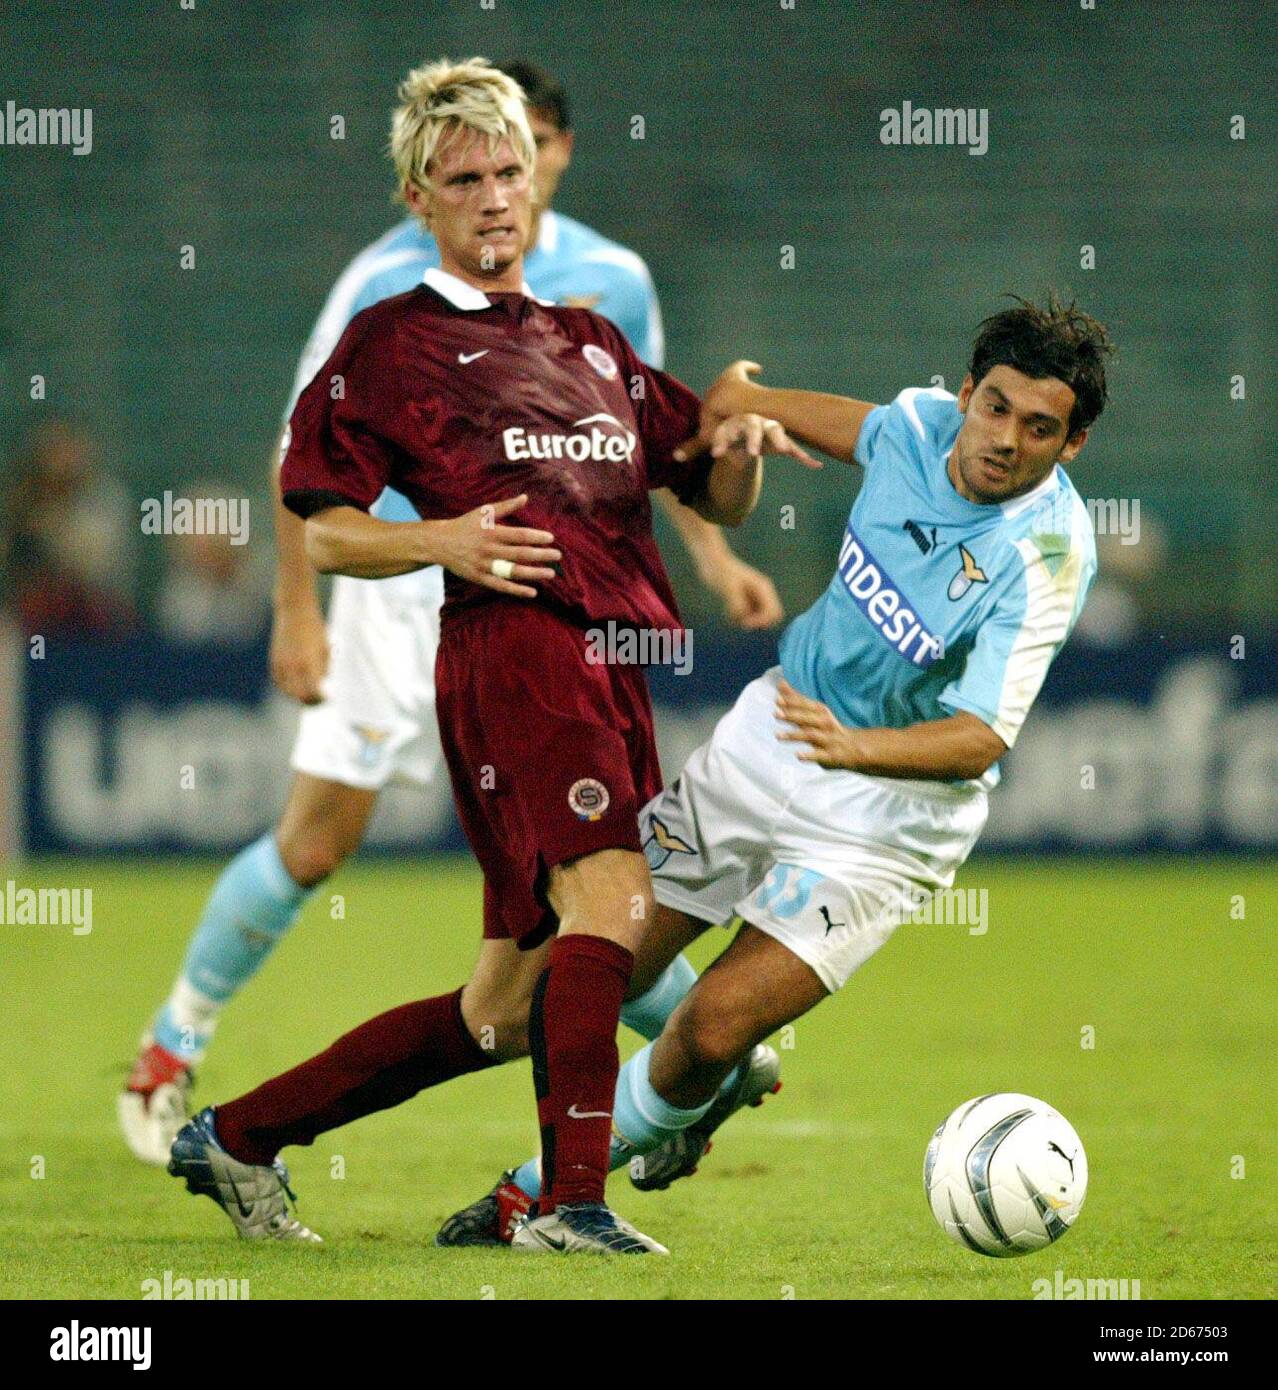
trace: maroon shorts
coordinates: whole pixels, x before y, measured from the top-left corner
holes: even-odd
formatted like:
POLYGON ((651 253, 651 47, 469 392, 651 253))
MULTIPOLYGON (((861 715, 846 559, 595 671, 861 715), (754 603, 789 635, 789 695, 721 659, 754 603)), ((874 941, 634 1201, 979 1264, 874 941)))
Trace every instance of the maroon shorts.
POLYGON ((489 603, 444 623, 436 666, 438 722, 460 822, 484 873, 484 938, 515 940, 523 950, 537 946, 555 931, 557 920, 544 896, 550 867, 610 847, 640 852, 638 812, 662 787, 646 679, 641 666, 588 663, 585 629, 533 600, 489 603))

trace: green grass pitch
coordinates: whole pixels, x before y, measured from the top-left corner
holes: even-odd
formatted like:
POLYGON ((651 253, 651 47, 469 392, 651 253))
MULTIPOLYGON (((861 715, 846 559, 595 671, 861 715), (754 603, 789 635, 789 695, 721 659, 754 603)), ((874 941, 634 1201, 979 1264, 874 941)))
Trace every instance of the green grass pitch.
MULTIPOLYGON (((488 1189, 502 1167, 529 1154, 536 1138, 528 1063, 466 1078, 287 1154, 305 1221, 326 1237, 322 1249, 262 1248, 239 1242, 221 1212, 130 1157, 115 1131, 114 1095, 138 1034, 167 990, 190 926, 217 871, 215 863, 43 864, 2 872, 22 884, 92 887, 93 931, 0 925, 0 1296, 140 1298, 145 1279, 248 1279, 251 1298, 1031 1298, 1036 1279, 1139 1279, 1142 1298, 1267 1297, 1275 1286, 1273 956, 1278 884, 1272 863, 1252 862, 987 862, 976 858, 959 885, 988 889, 988 931, 974 936, 964 926, 907 925, 844 991, 781 1037, 784 1092, 726 1126, 698 1175, 663 1194, 638 1195, 619 1173, 609 1188, 617 1209, 672 1248, 670 1260, 578 1261, 435 1249, 432 1236, 445 1215, 488 1189), (1004 1088, 1038 1095, 1059 1108, 1081 1133, 1091 1164, 1091 1187, 1078 1224, 1057 1246, 1024 1259, 985 1260, 949 1242, 931 1221, 921 1187, 922 1154, 933 1129, 957 1102, 1004 1088)), ((199 1103, 229 1098, 311 1053, 386 1006, 456 987, 469 969, 478 935, 479 875, 466 861, 383 865, 368 860, 345 869, 314 899, 281 949, 229 1010, 197 1083, 199 1103), (345 919, 332 920, 331 894, 344 899, 345 919)), ((694 955, 703 965, 728 938, 714 931, 694 955)))

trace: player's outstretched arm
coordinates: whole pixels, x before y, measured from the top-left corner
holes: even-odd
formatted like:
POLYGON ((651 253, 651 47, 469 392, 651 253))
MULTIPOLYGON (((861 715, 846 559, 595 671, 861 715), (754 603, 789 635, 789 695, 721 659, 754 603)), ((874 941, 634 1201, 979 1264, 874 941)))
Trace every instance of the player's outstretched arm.
POLYGON ((876 776, 948 781, 978 778, 1008 750, 1004 740, 979 718, 968 712, 899 729, 880 728, 858 729, 842 726, 827 705, 801 694, 782 679, 777 705, 778 739, 803 745, 797 757, 829 769, 845 769, 876 776))
POLYGON ((276 546, 276 566, 269 662, 272 681, 283 693, 306 704, 317 704, 322 698, 321 683, 328 669, 329 650, 323 612, 318 591, 316 570, 307 557, 304 521, 284 506, 279 484, 278 449, 273 455, 270 469, 276 546))
POLYGON ((718 426, 709 442, 710 454, 714 461, 701 494, 688 502, 704 519, 723 525, 734 526, 742 524, 757 504, 762 482, 762 455, 766 453, 792 457, 809 468, 821 468, 821 464, 790 439, 778 421, 754 414, 744 414, 727 418, 718 426))
POLYGON ((685 448, 691 455, 705 450, 719 425, 729 416, 750 413, 777 420, 792 437, 843 462, 854 462, 855 445, 866 417, 876 406, 872 403, 820 392, 766 386, 752 380, 763 369, 756 363, 740 359, 727 366, 705 394, 699 436, 685 448))
POLYGON ((384 522, 352 506, 330 506, 309 515, 305 525, 306 554, 319 571, 369 579, 388 578, 438 563, 468 581, 513 596, 534 598, 538 592, 528 581, 554 579, 561 552, 553 547, 552 532, 500 524, 503 518, 527 504, 527 493, 495 503, 484 504, 458 518, 407 523, 384 522))
POLYGON ((774 584, 768 576, 736 555, 719 527, 705 520, 689 507, 679 502, 668 488, 661 488, 654 494, 676 528, 693 562, 701 582, 723 600, 726 618, 733 624, 747 630, 758 630, 775 626, 785 617, 784 609, 774 584))

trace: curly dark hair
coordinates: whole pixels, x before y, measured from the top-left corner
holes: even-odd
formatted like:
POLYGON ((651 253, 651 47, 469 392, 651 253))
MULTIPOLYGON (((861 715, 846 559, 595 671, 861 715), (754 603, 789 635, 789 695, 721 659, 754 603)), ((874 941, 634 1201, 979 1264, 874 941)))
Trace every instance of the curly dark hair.
POLYGON ((1066 305, 1052 292, 1044 308, 1013 294, 1016 304, 985 319, 979 326, 968 369, 975 387, 994 366, 1007 365, 1034 379, 1053 377, 1063 381, 1074 391, 1076 399, 1067 425, 1070 437, 1089 426, 1100 415, 1107 400, 1105 358, 1115 351, 1105 326, 1078 308, 1073 299, 1066 305))

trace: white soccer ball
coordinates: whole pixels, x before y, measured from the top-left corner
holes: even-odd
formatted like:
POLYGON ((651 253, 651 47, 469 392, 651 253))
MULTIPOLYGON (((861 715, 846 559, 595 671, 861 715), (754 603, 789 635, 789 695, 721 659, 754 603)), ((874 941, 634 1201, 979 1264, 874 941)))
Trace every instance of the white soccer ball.
POLYGON ((1061 1237, 1076 1220, 1085 1196, 1088 1176, 1086 1156, 1076 1131, 1060 1114, 1040 1100, 1018 1093, 997 1093, 976 1098, 956 1108, 933 1134, 924 1159, 924 1184, 934 1218, 951 1239, 987 1256, 1019 1256, 1045 1247, 1061 1237))

